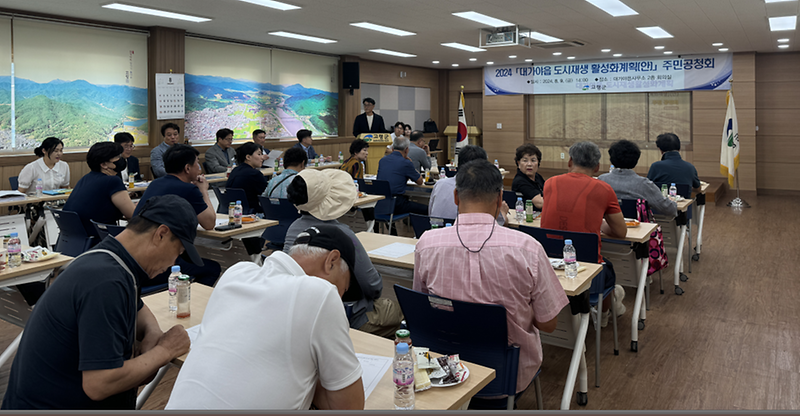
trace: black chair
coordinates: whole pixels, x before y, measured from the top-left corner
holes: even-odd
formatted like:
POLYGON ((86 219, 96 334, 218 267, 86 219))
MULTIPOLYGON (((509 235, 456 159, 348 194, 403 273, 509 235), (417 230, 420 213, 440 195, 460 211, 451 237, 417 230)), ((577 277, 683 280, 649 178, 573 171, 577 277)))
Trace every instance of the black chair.
POLYGON ((433 220, 440 220, 442 225, 440 226, 444 228, 447 223, 452 224, 456 221, 453 219, 448 219, 433 217, 425 216, 417 214, 411 213, 409 217, 413 229, 415 234, 415 238, 419 239, 424 232, 428 230, 432 229, 432 224, 433 220))
POLYGON ((390 231, 393 223, 409 217, 409 213, 398 214, 394 214, 396 198, 391 192, 389 182, 384 180, 371 180, 357 179, 360 191, 373 195, 382 195, 386 198, 377 202, 375 208, 375 221, 383 223, 387 223, 390 231))
POLYGON ((456 176, 457 172, 457 168, 451 167, 447 167, 445 168, 446 172, 446 177, 451 178, 456 176))
MULTIPOLYGON (((599 256, 598 251, 598 234, 556 230, 524 226, 520 226, 519 230, 534 237, 542 246, 549 257, 558 258, 563 258, 564 240, 571 239, 576 251, 576 260, 580 262, 597 264, 599 256)), ((596 387, 600 386, 600 369, 599 371, 601 330, 600 320, 602 312, 601 302, 608 296, 615 296, 614 286, 605 290, 605 274, 603 269, 593 280, 589 290, 590 296, 591 313, 593 314, 596 333, 596 387)), ((611 315, 613 323, 614 347, 614 355, 619 355, 616 303, 612 297, 611 315)))
POLYGON ((13 177, 9 177, 9 181, 11 189, 15 191, 18 190, 18 176, 11 176, 13 177))
MULTIPOLYGON (((459 354, 460 359, 495 369, 496 378, 474 396, 478 398, 508 395, 507 410, 513 410, 516 391, 519 360, 519 346, 508 344, 506 309, 502 305, 474 303, 448 299, 415 291, 398 285, 393 285, 396 295, 416 345, 423 345, 438 353, 445 354, 459 354)), ((537 373, 534 381, 539 409, 543 408, 541 389, 537 373)))
POLYGON ((264 218, 278 221, 278 225, 266 228, 262 236, 267 242, 267 248, 275 250, 282 250, 285 242, 285 238, 289 227, 294 221, 301 216, 296 206, 286 199, 270 198, 259 196, 260 204, 264 212, 264 218))
POLYGON ((504 190, 503 193, 503 199, 511 210, 515 210, 516 206, 517 198, 523 197, 521 193, 514 192, 512 191, 504 190))
POLYGON ((49 208, 59 228, 59 236, 56 244, 55 251, 70 256, 75 257, 83 253, 93 246, 95 239, 93 236, 89 236, 78 214, 74 212, 59 210, 49 208))
POLYGON ((122 232, 125 228, 124 226, 100 223, 93 220, 90 220, 94 227, 100 237, 101 242, 106 237, 110 235, 115 236, 122 232))
POLYGON ((228 215, 228 209, 231 202, 241 201, 243 214, 252 214, 253 210, 249 206, 246 193, 243 189, 230 188, 212 187, 219 203, 216 212, 220 214, 228 215))

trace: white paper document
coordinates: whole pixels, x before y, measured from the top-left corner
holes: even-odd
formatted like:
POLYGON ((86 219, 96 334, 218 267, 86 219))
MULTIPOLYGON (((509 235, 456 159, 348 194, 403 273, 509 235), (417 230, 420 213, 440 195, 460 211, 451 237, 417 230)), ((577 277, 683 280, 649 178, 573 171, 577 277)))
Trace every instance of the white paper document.
POLYGON ((365 399, 366 400, 379 382, 388 369, 392 367, 393 357, 388 357, 371 355, 356 353, 358 359, 362 368, 362 381, 364 389, 365 399))
POLYGON ((411 244, 401 243, 393 243, 386 246, 367 252, 370 254, 391 258, 399 258, 404 256, 410 254, 414 253, 415 249, 415 245, 411 244))
MULTIPOLYGON (((215 227, 226 225, 228 225, 229 221, 229 219, 225 218, 226 219, 221 219, 217 218, 215 222, 215 227)), ((199 231, 203 231, 205 230, 202 226, 198 224, 197 229, 199 231)))
POLYGON ((18 191, 13 191, 3 190, 5 191, 0 191, 0 198, 11 197, 23 197, 27 196, 23 193, 18 191))
POLYGON ((275 161, 276 160, 282 156, 283 152, 284 151, 278 150, 271 150, 269 154, 269 159, 268 159, 271 163, 273 166, 275 161))

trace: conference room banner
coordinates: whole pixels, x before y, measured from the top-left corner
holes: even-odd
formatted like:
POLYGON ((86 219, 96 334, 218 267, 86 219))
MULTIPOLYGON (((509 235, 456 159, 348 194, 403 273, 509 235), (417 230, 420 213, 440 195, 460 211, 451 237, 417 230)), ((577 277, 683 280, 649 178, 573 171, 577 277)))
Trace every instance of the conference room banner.
POLYGON ((635 92, 658 92, 700 90, 729 90, 732 73, 732 53, 703 55, 687 55, 676 57, 586 62, 545 64, 540 65, 534 64, 491 66, 484 67, 485 95, 618 93, 635 92))

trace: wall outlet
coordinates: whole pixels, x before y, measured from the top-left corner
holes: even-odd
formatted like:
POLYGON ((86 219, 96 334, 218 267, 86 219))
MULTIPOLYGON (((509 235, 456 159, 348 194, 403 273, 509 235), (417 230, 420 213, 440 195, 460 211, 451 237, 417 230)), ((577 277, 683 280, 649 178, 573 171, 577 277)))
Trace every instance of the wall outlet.
POLYGON ((565 153, 561 152, 563 153, 560 153, 560 157, 562 160, 565 159, 565 153))
POLYGON ((502 123, 498 123, 497 122, 496 127, 498 130, 502 129, 502 123))

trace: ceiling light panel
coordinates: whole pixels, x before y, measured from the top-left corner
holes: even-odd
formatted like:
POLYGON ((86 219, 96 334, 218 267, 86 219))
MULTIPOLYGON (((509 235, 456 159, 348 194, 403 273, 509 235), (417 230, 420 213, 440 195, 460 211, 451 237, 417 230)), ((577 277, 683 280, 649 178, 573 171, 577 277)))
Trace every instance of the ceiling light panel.
POLYGON ((670 38, 674 37, 659 26, 652 26, 650 27, 638 27, 636 29, 654 39, 670 38))
POLYGON ((455 16, 474 21, 488 26, 497 27, 501 27, 514 26, 514 24, 509 22, 494 18, 477 12, 471 11, 464 12, 452 13, 455 16))
POLYGON ((350 25, 362 28, 394 35, 397 36, 411 36, 415 35, 415 33, 403 30, 380 25, 367 22, 360 22, 356 23, 351 23, 350 25))
POLYGON ((795 30, 796 25, 797 16, 783 16, 781 17, 770 17, 769 19, 770 31, 776 31, 795 30))
POLYGON ((400 52, 390 50, 382 49, 370 49, 369 52, 384 54, 394 56, 407 58, 416 57, 416 55, 400 52))
POLYGON ((776 3, 783 2, 794 1, 798 1, 796 0, 765 0, 765 3, 776 3))
POLYGON ((455 42, 451 42, 449 43, 443 43, 440 45, 444 46, 463 50, 471 52, 482 52, 487 50, 468 45, 455 42))
POLYGON ((210 21, 213 19, 183 14, 165 11, 119 3, 110 3, 101 7, 105 8, 136 13, 161 17, 200 23, 210 21))
POLYGON ((782 45, 778 45, 778 48, 784 49, 789 48, 790 45, 786 44, 780 44, 782 45))
POLYGON ((639 14, 637 12, 618 0, 585 0, 589 3, 599 8, 614 17, 635 15, 639 14))
POLYGON ((300 9, 301 7, 281 2, 277 1, 269 0, 238 0, 240 1, 253 4, 275 9, 284 11, 300 9))
POLYGON ((544 34, 540 32, 533 31, 529 33, 529 37, 538 40, 542 42, 548 43, 555 42, 560 42, 564 40, 559 38, 558 38, 544 34))
POLYGON ((335 43, 338 41, 328 39, 311 36, 282 31, 278 31, 274 32, 270 32, 267 34, 283 37, 313 42, 326 44, 331 43, 335 43))

